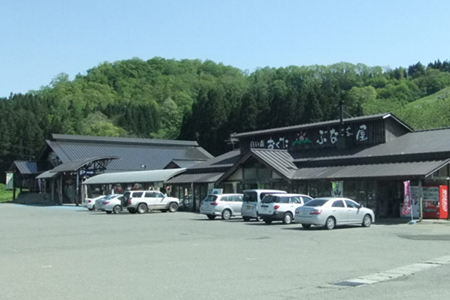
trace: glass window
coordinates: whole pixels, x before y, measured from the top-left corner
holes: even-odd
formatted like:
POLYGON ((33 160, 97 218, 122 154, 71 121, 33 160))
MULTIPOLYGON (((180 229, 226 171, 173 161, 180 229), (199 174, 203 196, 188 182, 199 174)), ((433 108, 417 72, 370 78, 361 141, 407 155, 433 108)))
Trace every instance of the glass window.
POLYGON ((243 201, 243 197, 240 195, 237 195, 233 196, 233 201, 238 202, 242 202, 243 201))
POLYGON ((144 192, 134 192, 132 195, 133 198, 138 198, 142 197, 143 193, 144 192))
POLYGON ((230 199, 230 196, 224 196, 220 197, 220 200, 223 201, 230 201, 233 199, 230 199))
POLYGON ((264 203, 273 203, 277 201, 277 197, 275 196, 270 195, 266 195, 262 200, 261 202, 264 203))
POLYGON ((303 203, 306 203, 314 199, 311 199, 313 198, 303 196, 302 199, 303 197, 303 203))
POLYGON ((326 199, 315 199, 310 201, 309 201, 307 205, 307 206, 316 207, 320 207, 324 205, 324 204, 328 202, 328 200, 326 199))
POLYGON ((358 204, 354 202, 349 200, 345 200, 345 202, 347 206, 347 207, 352 208, 359 208, 359 205, 358 204))
POLYGON ((156 192, 155 195, 155 197, 160 198, 164 198, 164 194, 160 192, 156 192))
POLYGON ((332 207, 345 207, 344 202, 341 200, 336 200, 332 205, 332 207))
POLYGON ((300 197, 291 197, 290 203, 298 203, 296 204, 301 203, 301 201, 300 197))
POLYGON ((244 192, 244 201, 247 202, 257 202, 257 193, 253 191, 251 192, 244 192))
POLYGON ((208 202, 213 202, 219 197, 215 195, 210 195, 206 197, 203 201, 208 202))
POLYGON ((278 201, 275 202, 279 203, 289 203, 290 199, 290 197, 285 197, 281 196, 276 198, 278 198, 278 201))

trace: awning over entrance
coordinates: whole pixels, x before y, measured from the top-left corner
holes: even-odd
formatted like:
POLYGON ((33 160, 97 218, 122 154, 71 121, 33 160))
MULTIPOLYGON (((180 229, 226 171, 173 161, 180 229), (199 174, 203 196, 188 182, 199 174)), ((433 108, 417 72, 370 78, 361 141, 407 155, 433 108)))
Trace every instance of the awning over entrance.
POLYGON ((187 169, 181 168, 177 169, 173 169, 155 170, 144 171, 122 172, 101 174, 90 178, 83 182, 83 184, 104 184, 127 183, 133 183, 156 182, 164 182, 176 175, 184 172, 187 169))
POLYGON ((188 174, 183 174, 167 181, 166 184, 178 184, 199 183, 208 183, 215 182, 225 173, 221 172, 217 172, 219 173, 210 173, 188 174))
POLYGON ((11 171, 14 167, 23 175, 30 175, 38 173, 37 168, 36 162, 26 161, 14 161, 12 168, 10 169, 11 171))
POLYGON ((292 178, 294 180, 334 179, 359 178, 374 178, 405 177, 409 178, 414 177, 427 177, 444 166, 450 163, 449 159, 441 161, 433 161, 415 162, 395 163, 373 164, 361 165, 335 166, 308 168, 302 168, 296 171, 292 178))
POLYGON ((112 156, 106 156, 102 157, 98 157, 75 160, 62 164, 49 171, 53 173, 58 172, 71 172, 76 171, 82 168, 89 169, 96 169, 94 168, 104 169, 109 162, 115 159, 117 159, 120 157, 112 156))
POLYGON ((51 169, 50 171, 46 171, 41 174, 40 175, 35 178, 37 179, 47 179, 52 178, 58 175, 58 173, 51 172, 51 169))

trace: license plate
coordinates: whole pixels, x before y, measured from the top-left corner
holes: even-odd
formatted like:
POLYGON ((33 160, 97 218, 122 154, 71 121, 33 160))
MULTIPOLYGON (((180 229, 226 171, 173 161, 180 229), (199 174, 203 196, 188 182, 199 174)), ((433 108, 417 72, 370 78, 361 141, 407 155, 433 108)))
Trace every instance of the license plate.
POLYGON ((249 210, 252 208, 249 206, 247 206, 246 209, 249 210))

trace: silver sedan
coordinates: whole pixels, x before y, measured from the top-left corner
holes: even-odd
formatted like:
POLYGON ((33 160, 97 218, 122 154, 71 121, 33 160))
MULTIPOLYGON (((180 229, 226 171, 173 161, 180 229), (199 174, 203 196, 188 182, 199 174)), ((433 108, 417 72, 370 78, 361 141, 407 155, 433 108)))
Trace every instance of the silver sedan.
POLYGON ((365 227, 369 227, 375 220, 375 216, 373 210, 364 207, 353 200, 346 198, 339 198, 330 197, 326 198, 317 198, 308 202, 303 206, 296 209, 295 214, 295 222, 300 223, 305 229, 309 229, 313 225, 317 225, 324 226, 328 229, 332 229, 340 225, 359 224, 365 227))

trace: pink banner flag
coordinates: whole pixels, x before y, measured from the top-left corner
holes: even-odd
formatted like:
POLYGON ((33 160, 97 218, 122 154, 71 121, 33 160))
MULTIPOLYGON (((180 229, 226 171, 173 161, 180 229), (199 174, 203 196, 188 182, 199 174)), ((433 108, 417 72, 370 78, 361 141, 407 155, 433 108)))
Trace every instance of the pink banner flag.
POLYGON ((410 181, 408 180, 409 181, 404 181, 404 198, 402 210, 402 215, 410 215, 412 211, 411 202, 411 196, 410 181))

